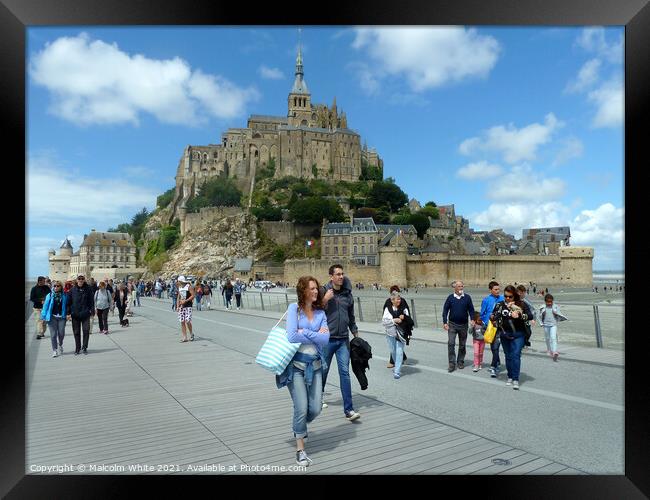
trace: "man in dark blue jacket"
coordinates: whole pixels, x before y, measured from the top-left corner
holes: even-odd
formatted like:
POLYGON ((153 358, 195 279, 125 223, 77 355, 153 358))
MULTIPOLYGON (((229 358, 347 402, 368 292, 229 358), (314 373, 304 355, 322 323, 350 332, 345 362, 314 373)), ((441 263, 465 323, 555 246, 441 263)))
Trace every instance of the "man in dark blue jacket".
POLYGON ((468 315, 470 326, 474 327, 474 308, 470 295, 464 293, 464 283, 460 280, 456 280, 451 284, 454 289, 454 293, 449 295, 445 302, 443 309, 443 327, 448 333, 448 372, 453 372, 456 368, 456 360, 459 369, 464 369, 464 360, 466 352, 466 342, 468 330, 468 315), (456 334, 459 338, 459 348, 457 361, 456 359, 455 344, 456 334))
MULTIPOLYGON (((358 329, 355 321, 351 282, 345 275, 341 265, 337 264, 329 268, 330 281, 323 288, 324 295, 323 304, 327 317, 330 334, 329 344, 324 347, 327 364, 323 374, 323 390, 324 390, 332 358, 336 354, 341 393, 343 398, 345 417, 350 421, 360 418, 360 414, 355 411, 353 407, 349 369, 350 361, 350 350, 349 331, 356 338, 358 334, 358 329)), ((328 407, 323 401, 323 408, 328 407)))
POLYGON ((77 278, 75 286, 73 286, 70 292, 70 303, 69 316, 72 320, 72 324, 75 341, 75 355, 79 355, 81 347, 85 355, 87 353, 90 325, 90 317, 94 315, 94 297, 90 286, 86 283, 84 275, 80 274, 77 278), (83 347, 81 343, 81 329, 83 329, 83 347))

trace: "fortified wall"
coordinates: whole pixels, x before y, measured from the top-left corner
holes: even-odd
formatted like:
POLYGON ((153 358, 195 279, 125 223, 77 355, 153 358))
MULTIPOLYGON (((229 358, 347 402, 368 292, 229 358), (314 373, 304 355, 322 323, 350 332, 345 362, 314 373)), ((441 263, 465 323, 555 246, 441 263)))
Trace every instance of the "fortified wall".
POLYGON ((320 237, 321 224, 299 224, 289 221, 260 221, 261 226, 272 241, 279 245, 292 245, 297 239, 301 240, 305 240, 315 237, 320 237))
POLYGON ((193 229, 200 229, 212 224, 215 221, 231 216, 239 215, 244 213, 243 209, 239 207, 233 207, 221 206, 219 207, 205 207, 200 209, 198 213, 185 213, 183 209, 180 212, 180 230, 182 235, 193 229))
POLYGON ((311 275, 320 280, 327 280, 329 266, 336 263, 342 264, 347 275, 354 284, 359 283, 366 285, 379 283, 386 288, 394 284, 411 287, 417 285, 438 286, 447 286, 455 279, 462 279, 466 286, 486 287, 490 280, 495 279, 501 283, 527 283, 531 281, 541 285, 555 286, 560 285, 586 287, 592 287, 592 270, 593 248, 585 247, 561 247, 559 255, 539 256, 511 255, 493 256, 476 256, 441 254, 428 254, 416 256, 408 256, 405 249, 397 247, 387 247, 380 250, 380 266, 363 266, 347 260, 311 259, 289 260, 285 262, 285 280, 294 286, 300 276, 311 275))

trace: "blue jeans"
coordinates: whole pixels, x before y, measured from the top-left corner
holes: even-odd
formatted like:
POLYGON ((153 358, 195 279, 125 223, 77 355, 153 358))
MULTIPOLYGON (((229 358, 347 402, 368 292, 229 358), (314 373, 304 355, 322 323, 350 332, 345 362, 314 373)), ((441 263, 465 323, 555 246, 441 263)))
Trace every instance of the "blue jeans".
POLYGON ((140 299, 140 292, 136 292, 136 302, 137 306, 141 306, 140 299))
POLYGON ((386 335, 388 345, 392 358, 395 362, 395 366, 393 372, 394 374, 399 375, 401 374, 401 369, 403 358, 404 344, 396 339, 397 338, 386 335))
POLYGON ((197 312, 201 310, 201 299, 198 295, 195 298, 197 312))
POLYGON ((48 324, 50 330, 51 342, 53 350, 57 350, 57 346, 62 346, 65 334, 66 317, 58 318, 52 316, 48 324))
POLYGON ((547 349, 552 353, 557 352, 557 325, 549 326, 544 325, 545 338, 547 349))
MULTIPOLYGON (((492 356, 491 367, 497 369, 500 364, 499 349, 501 345, 500 333, 497 332, 493 341, 490 345, 491 353, 492 351, 492 356)), ((504 351, 505 353, 505 346, 504 351)))
POLYGON ((507 373, 508 378, 518 381, 520 376, 521 354, 525 341, 525 332, 516 332, 510 336, 514 336, 514 339, 509 339, 504 336, 501 337, 501 341, 505 352, 507 373))
POLYGON ((322 407, 322 369, 314 370, 312 383, 309 387, 305 384, 304 371, 293 367, 293 381, 287 385, 293 402, 294 410, 292 427, 295 438, 303 438, 307 436, 307 424, 314 420, 320 414, 322 407))
POLYGON ((176 310, 177 306, 177 296, 176 294, 172 294, 172 310, 176 310))
POLYGON ((323 374, 323 382, 322 386, 324 390, 329 370, 333 356, 336 354, 337 363, 340 382, 340 387, 344 405, 344 412, 347 416, 348 412, 353 411, 350 376, 349 372, 350 356, 349 338, 342 339, 330 339, 329 343, 324 346, 324 350, 327 366, 323 374))

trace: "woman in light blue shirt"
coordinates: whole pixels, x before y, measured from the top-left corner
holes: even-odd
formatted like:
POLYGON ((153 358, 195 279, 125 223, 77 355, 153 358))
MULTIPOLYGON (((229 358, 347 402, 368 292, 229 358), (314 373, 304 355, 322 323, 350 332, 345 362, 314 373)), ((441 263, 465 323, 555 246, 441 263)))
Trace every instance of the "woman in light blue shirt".
POLYGON ((291 395, 294 407, 293 422, 293 432, 296 439, 296 464, 308 467, 312 462, 305 452, 304 441, 307 437, 307 423, 311 422, 320 414, 322 407, 322 374, 326 364, 323 348, 329 341, 329 331, 326 315, 322 307, 322 292, 317 280, 309 275, 299 278, 296 288, 298 303, 290 304, 287 311, 287 339, 293 343, 301 343, 300 347, 283 373, 275 378, 278 388, 287 386, 291 395))

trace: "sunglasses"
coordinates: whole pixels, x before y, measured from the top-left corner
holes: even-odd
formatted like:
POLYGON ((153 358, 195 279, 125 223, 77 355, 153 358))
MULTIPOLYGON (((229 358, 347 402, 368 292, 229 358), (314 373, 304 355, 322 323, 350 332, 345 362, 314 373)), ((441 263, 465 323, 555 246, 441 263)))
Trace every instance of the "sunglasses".
POLYGON ((505 298, 513 298, 513 295, 504 295, 505 298))
POLYGON ((61 285, 54 285, 54 288, 61 288, 61 285))
POLYGON ((81 277, 76 279, 79 281, 83 281, 86 279, 82 277, 81 277))

